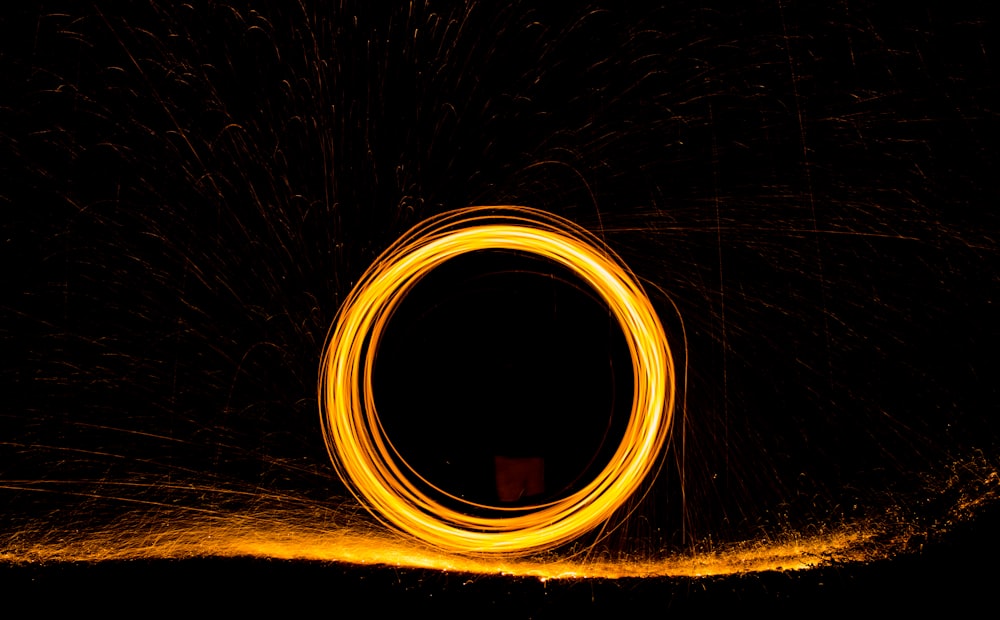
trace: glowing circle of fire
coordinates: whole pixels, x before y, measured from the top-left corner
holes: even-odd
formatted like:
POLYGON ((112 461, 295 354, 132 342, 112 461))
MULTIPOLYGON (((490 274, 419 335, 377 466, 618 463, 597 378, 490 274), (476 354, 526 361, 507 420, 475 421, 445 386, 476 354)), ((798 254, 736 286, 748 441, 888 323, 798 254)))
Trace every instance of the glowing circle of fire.
POLYGON ((661 322, 639 283, 622 261, 589 232, 565 219, 526 207, 470 207, 435 216, 410 230, 385 251, 365 273, 341 307, 329 334, 320 370, 319 399, 326 445, 338 474, 358 500, 382 523, 449 552, 527 554, 553 548, 575 539, 605 522, 637 489, 661 456, 670 428, 675 396, 673 360, 661 322), (632 409, 622 441, 602 472, 574 493, 547 503, 515 507, 484 506, 463 500, 433 485, 407 464, 382 429, 373 395, 372 374, 381 338, 392 315, 408 292, 431 270, 460 254, 482 250, 506 250, 536 255, 568 268, 600 296, 620 325, 628 345, 634 373, 632 409), (476 507, 501 511, 502 517, 476 515, 476 507), (468 514, 452 507, 456 504, 472 508, 468 514))

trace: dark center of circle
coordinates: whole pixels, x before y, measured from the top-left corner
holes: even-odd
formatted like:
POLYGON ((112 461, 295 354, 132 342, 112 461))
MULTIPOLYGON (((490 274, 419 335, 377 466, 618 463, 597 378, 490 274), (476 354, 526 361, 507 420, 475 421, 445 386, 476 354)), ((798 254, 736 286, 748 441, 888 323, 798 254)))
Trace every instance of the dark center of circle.
POLYGON ((405 298, 390 321, 379 347, 373 375, 373 395, 384 430, 402 457, 422 476, 439 488, 470 501, 495 506, 521 502, 533 503, 565 496, 596 476, 621 442, 632 404, 632 367, 622 330, 597 295, 569 271, 538 257, 502 251, 480 251, 459 256, 430 272, 405 298))

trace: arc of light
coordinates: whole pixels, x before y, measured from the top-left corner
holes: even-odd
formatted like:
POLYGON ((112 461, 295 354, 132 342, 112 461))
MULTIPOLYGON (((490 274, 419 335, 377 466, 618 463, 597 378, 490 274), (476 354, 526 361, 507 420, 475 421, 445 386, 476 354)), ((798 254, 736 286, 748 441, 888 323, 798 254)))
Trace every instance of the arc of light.
POLYGON ((435 216, 407 232, 373 263, 341 306, 328 338, 320 368, 319 393, 322 426, 326 445, 338 474, 358 500, 383 523, 444 550, 461 553, 528 553, 558 547, 603 524, 637 490, 659 458, 669 433, 675 397, 673 360, 663 328, 643 288, 621 259, 590 233, 568 220, 527 207, 471 207, 435 216), (405 462, 383 431, 373 397, 372 374, 379 343, 396 308, 422 277, 446 261, 468 252, 499 249, 534 254, 568 268, 596 292, 607 305, 623 330, 632 361, 634 394, 630 417, 622 442, 602 471, 582 488, 562 499, 519 508, 488 507, 506 513, 502 518, 465 513, 440 502, 433 493, 473 509, 484 507, 454 496, 430 483, 405 462))

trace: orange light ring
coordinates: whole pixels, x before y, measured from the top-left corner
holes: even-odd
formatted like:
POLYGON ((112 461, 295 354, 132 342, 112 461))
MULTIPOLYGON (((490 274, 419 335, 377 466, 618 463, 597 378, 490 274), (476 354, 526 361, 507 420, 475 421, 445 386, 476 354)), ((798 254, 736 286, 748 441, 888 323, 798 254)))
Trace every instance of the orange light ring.
POLYGON ((545 550, 569 542, 606 521, 639 486, 660 456, 670 428, 675 396, 673 360, 662 326, 646 294, 623 262, 588 231, 563 218, 525 207, 471 207, 435 216, 410 230, 384 252, 364 274, 341 307, 328 338, 320 371, 319 398, 326 445, 338 474, 358 500, 383 523, 440 548, 459 553, 525 553, 545 550), (463 513, 443 504, 424 492, 426 488, 474 509, 483 507, 452 495, 425 480, 399 455, 381 426, 373 396, 372 373, 380 339, 396 307, 419 280, 442 263, 466 252, 497 249, 518 251, 539 256, 568 268, 598 293, 621 325, 630 351, 634 375, 633 405, 623 440, 605 468, 579 491, 548 503, 516 508, 500 508, 510 516, 486 517, 463 513))

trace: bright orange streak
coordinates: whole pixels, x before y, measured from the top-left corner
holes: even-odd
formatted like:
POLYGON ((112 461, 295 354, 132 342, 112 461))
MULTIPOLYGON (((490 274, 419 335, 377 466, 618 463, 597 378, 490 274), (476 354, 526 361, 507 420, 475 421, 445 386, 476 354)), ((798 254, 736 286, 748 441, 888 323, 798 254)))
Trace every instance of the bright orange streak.
POLYGON ((326 444, 339 476, 363 505, 378 519, 402 532, 447 551, 462 553, 526 553, 555 548, 603 524, 637 489, 661 455, 670 428, 675 396, 673 361, 664 330, 646 294, 624 263, 589 232, 565 219, 533 209, 507 206, 466 208, 433 217, 409 231, 383 253, 367 271, 341 307, 328 340, 320 369, 319 398, 326 444), (500 249, 537 255, 573 271, 604 300, 624 331, 634 370, 634 400, 624 438, 606 467, 588 484, 569 496, 545 504, 505 509, 509 517, 481 517, 455 510, 423 492, 427 488, 471 509, 483 508, 431 485, 407 464, 383 432, 372 393, 372 372, 380 341, 392 314, 419 279, 446 261, 464 253, 500 249))
POLYGON ((230 513, 213 516, 192 513, 140 512, 125 515, 109 527, 49 529, 21 532, 5 540, 0 536, 0 565, 42 562, 96 562, 120 560, 186 559, 200 557, 243 557, 341 562, 361 565, 406 567, 489 575, 499 574, 546 579, 655 577, 693 577, 781 570, 802 570, 824 565, 872 561, 902 552, 912 531, 907 528, 886 531, 873 524, 843 525, 813 536, 790 535, 765 541, 751 541, 692 552, 677 552, 651 557, 524 557, 459 555, 429 548, 417 542, 370 531, 368 527, 347 523, 336 511, 310 507, 304 510, 286 506, 273 511, 266 510, 251 514, 230 513))

